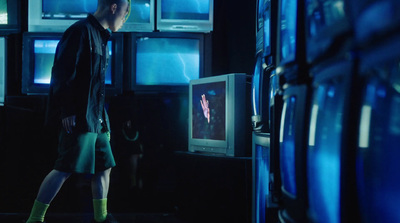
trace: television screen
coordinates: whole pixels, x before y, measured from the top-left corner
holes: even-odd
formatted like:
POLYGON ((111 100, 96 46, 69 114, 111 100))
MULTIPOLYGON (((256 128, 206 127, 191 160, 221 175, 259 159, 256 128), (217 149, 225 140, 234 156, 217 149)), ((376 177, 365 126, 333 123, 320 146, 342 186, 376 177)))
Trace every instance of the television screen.
POLYGON ((197 79, 203 76, 204 67, 204 40, 202 35, 192 34, 156 33, 143 33, 133 35, 132 41, 133 47, 132 58, 133 86, 133 90, 140 91, 179 91, 183 90, 187 92, 187 88, 191 80, 197 79))
POLYGON ((321 221, 328 222, 340 222, 340 211, 341 157, 341 152, 343 117, 345 97, 349 97, 345 93, 345 83, 341 77, 336 77, 318 84, 314 89, 312 100, 309 136, 308 145, 307 166, 309 205, 310 214, 311 218, 317 222, 321 221))
POLYGON ((269 205, 270 201, 269 195, 270 175, 270 145, 269 141, 270 139, 268 133, 253 133, 252 145, 253 163, 253 223, 265 223, 267 218, 266 217, 266 210, 269 205))
POLYGON ((0 37, 0 106, 3 106, 5 101, 6 87, 6 42, 4 37, 0 37))
MULTIPOLYGON (((85 0, 87 1, 75 0, 70 1, 66 0, 28 0, 28 28, 29 32, 64 32, 67 28, 78 20, 86 18, 88 14, 92 14, 96 11, 98 0, 85 0)), ((154 30, 154 0, 132 0, 131 5, 131 13, 127 20, 119 31, 123 32, 146 31, 150 32, 154 30)))
POLYGON ((400 92, 397 87, 400 83, 400 70, 399 66, 400 60, 400 46, 397 35, 391 40, 382 42, 383 46, 371 50, 362 57, 360 64, 363 80, 361 107, 359 114, 359 131, 357 155, 357 191, 362 221, 367 223, 378 222, 388 223, 400 221, 400 216, 396 205, 400 197, 400 189, 396 186, 400 184, 400 174, 397 170, 399 153, 398 146, 400 142, 400 119, 398 115, 400 111, 400 92))
POLYGON ((281 125, 280 134, 280 158, 282 187, 284 191, 295 197, 297 196, 296 178, 295 163, 295 133, 296 100, 296 96, 291 96, 285 100, 283 105, 281 125))
POLYGON ((157 0, 157 29, 161 31, 169 31, 192 32, 208 32, 212 31, 213 27, 213 8, 214 0, 205 0, 201 1, 195 0, 157 0))
POLYGON ((281 0, 280 11, 280 64, 284 64, 292 62, 296 59, 296 52, 297 36, 296 38, 297 30, 297 21, 298 17, 297 12, 297 0, 281 0))
POLYGON ((10 0, 0 0, 0 34, 6 34, 10 33, 19 32, 21 24, 20 23, 20 16, 21 10, 20 1, 10 0))
POLYGON ((194 152, 203 152, 231 156, 243 156, 245 153, 245 138, 246 124, 245 122, 246 112, 244 107, 246 94, 246 74, 228 74, 211 77, 202 78, 190 81, 189 90, 189 151, 194 152))
POLYGON ((349 41, 352 37, 352 27, 350 23, 350 19, 348 13, 348 4, 346 0, 306 0, 306 22, 307 48, 308 62, 311 63, 319 57, 325 56, 332 56, 332 54, 339 50, 342 45, 347 46, 343 43, 346 37, 349 41), (336 44, 337 41, 341 41, 341 45, 336 44))
MULTIPOLYGON (((33 34, 25 33, 24 36, 23 63, 25 64, 23 67, 22 92, 28 94, 47 94, 48 92, 51 76, 51 72, 54 60, 54 58, 57 46, 61 38, 62 33, 52 34, 33 34)), ((121 72, 121 65, 117 65, 113 56, 116 52, 113 48, 117 48, 120 52, 122 49, 122 36, 118 34, 114 34, 112 38, 108 42, 108 48, 111 62, 110 62, 106 72, 105 82, 106 84, 106 91, 112 94, 119 92, 119 85, 121 85, 121 78, 118 77, 117 71, 121 72)), ((115 57, 123 57, 120 55, 115 55, 115 57)))

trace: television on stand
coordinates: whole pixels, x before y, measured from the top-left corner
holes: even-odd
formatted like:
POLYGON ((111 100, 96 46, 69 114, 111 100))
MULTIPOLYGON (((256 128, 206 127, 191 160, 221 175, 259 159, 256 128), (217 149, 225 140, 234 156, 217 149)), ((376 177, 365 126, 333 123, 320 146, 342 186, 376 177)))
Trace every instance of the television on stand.
POLYGON ((361 98, 361 105, 359 109, 359 117, 356 166, 358 203, 362 222, 370 223, 377 222, 387 223, 400 221, 400 215, 395 206, 400 198, 400 189, 396 186, 400 184, 400 173, 396 170, 399 164, 397 158, 400 154, 398 148, 400 141, 400 123, 398 114, 400 110, 400 93, 397 87, 400 83, 400 71, 399 67, 400 59, 400 49, 399 34, 392 36, 379 44, 369 46, 360 53, 360 78, 362 79, 361 98))
POLYGON ((210 36, 206 34, 198 33, 159 32, 158 32, 151 33, 132 33, 130 37, 131 50, 129 56, 131 62, 128 68, 130 75, 129 88, 139 94, 152 93, 188 93, 189 83, 192 80, 201 78, 209 74, 210 60, 211 51, 208 43, 210 36))
POLYGON ((307 62, 310 64, 316 64, 326 59, 348 51, 353 45, 354 40, 353 37, 353 27, 351 14, 349 0, 306 0, 306 11, 305 15, 306 25, 306 46, 307 62))
POLYGON ((0 37, 0 106, 4 106, 5 102, 6 94, 6 83, 7 65, 7 46, 6 44, 7 42, 5 37, 0 37))
POLYGON ((157 30, 161 31, 184 32, 197 32, 208 33, 213 31, 214 5, 214 0, 205 0, 201 1, 193 0, 156 0, 157 6, 156 26, 157 30))
POLYGON ((17 33, 21 31, 21 1, 9 0, 0 0, 0 35, 7 35, 13 33, 17 33))
MULTIPOLYGON (((85 1, 79 0, 28 0, 28 32, 63 32, 70 26, 78 20, 86 18, 88 14, 92 14, 96 11, 98 0, 89 0, 85 1)), ((154 0, 132 0, 131 3, 130 15, 127 20, 119 31, 124 32, 150 32, 154 31, 155 21, 154 0)))
POLYGON ((329 223, 352 222, 359 222, 357 208, 357 195, 355 177, 355 159, 356 137, 358 130, 358 114, 360 101, 359 96, 359 83, 357 80, 356 58, 350 58, 343 59, 334 59, 319 66, 312 69, 310 74, 313 76, 311 104, 309 110, 309 129, 307 151, 307 183, 308 205, 308 216, 311 222, 325 222, 329 223))
MULTIPOLYGON (((29 95, 47 95, 50 87, 51 72, 54 61, 55 54, 58 43, 62 37, 62 33, 47 33, 25 32, 23 35, 22 82, 21 80, 22 86, 21 93, 29 95)), ((110 56, 110 60, 106 75, 105 83, 106 85, 106 92, 107 96, 117 95, 122 93, 123 55, 123 37, 122 33, 114 33, 108 42, 108 48, 110 56)))
POLYGON ((306 84, 301 85, 288 85, 283 88, 283 104, 279 137, 279 156, 282 198, 282 209, 279 214, 282 219, 286 222, 303 222, 307 221, 307 182, 306 167, 307 163, 306 156, 308 129, 308 115, 307 108, 309 107, 310 87, 306 84))
POLYGON ((251 129, 249 121, 250 117, 247 110, 246 101, 247 94, 246 91, 246 74, 242 73, 234 73, 202 78, 190 81, 189 88, 189 123, 188 148, 189 152, 194 152, 215 155, 219 155, 233 157, 238 157, 249 156, 250 152, 250 145, 251 129), (246 137, 249 133, 250 137, 246 137))

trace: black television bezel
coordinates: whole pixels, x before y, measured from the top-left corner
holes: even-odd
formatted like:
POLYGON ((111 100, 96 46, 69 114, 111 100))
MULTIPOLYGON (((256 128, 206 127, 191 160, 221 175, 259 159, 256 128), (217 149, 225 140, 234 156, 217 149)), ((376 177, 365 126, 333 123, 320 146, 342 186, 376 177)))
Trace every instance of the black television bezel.
MULTIPOLYGON (((283 180, 281 177, 281 186, 283 209, 280 214, 285 219, 301 222, 305 221, 307 218, 307 187, 306 162, 307 158, 306 154, 308 134, 308 125, 307 125, 309 118, 308 113, 310 94, 310 88, 308 84, 286 86, 283 92, 283 104, 293 96, 296 97, 296 101, 294 109, 295 115, 293 125, 294 123, 295 139, 294 137, 295 149, 294 153, 295 157, 295 175, 297 196, 294 196, 284 189, 283 180)), ((281 142, 279 142, 279 151, 282 147, 281 142)), ((284 117, 282 116, 281 129, 282 131, 282 126, 284 117)), ((280 138, 282 137, 280 132, 280 138)), ((280 150, 279 154, 281 154, 280 150)))
POLYGON ((7 7, 8 19, 14 22, 11 25, 9 21, 8 24, 0 24, 0 35, 5 35, 15 33, 19 33, 21 30, 21 1, 17 0, 8 0, 6 1, 7 7))
POLYGON ((306 41, 306 45, 307 63, 312 64, 316 64, 336 54, 344 53, 344 52, 352 47, 353 28, 350 15, 349 6, 348 0, 342 0, 344 4, 345 16, 332 24, 324 27, 314 36, 311 36, 309 31, 310 29, 309 16, 307 12, 307 3, 305 3, 305 8, 306 12, 304 13, 305 19, 306 41))
MULTIPOLYGON (((41 40, 51 40, 58 39, 58 40, 62 38, 63 33, 52 33, 42 32, 38 33, 34 32, 23 32, 22 66, 22 70, 21 93, 29 95, 48 95, 50 84, 37 84, 33 83, 34 73, 34 60, 31 58, 34 58, 33 46, 34 40, 40 39, 41 40)), ((122 80, 123 70, 123 59, 124 41, 122 33, 113 33, 110 39, 113 43, 113 58, 111 62, 112 64, 112 85, 106 85, 106 96, 112 96, 120 94, 123 92, 122 80)))
POLYGON ((210 45, 208 42, 210 38, 209 34, 197 33, 175 32, 141 32, 137 33, 131 33, 128 43, 131 45, 129 47, 131 50, 128 55, 130 63, 128 63, 129 76, 128 81, 129 86, 127 86, 128 89, 138 94, 178 93, 183 93, 188 94, 189 88, 189 83, 186 85, 140 85, 136 83, 136 59, 137 47, 136 43, 137 39, 142 38, 185 38, 198 39, 200 42, 200 63, 199 78, 209 76, 210 63, 211 53, 210 45))

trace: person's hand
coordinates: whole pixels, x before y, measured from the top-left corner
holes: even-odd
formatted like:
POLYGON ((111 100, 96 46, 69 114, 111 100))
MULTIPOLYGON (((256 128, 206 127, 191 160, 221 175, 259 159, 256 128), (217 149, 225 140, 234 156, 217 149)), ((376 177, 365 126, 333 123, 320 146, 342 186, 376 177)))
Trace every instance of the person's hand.
POLYGON ((203 115, 204 113, 205 119, 206 117, 209 124, 210 122, 210 115, 209 102, 210 101, 206 100, 206 98, 204 94, 200 97, 202 97, 202 101, 201 99, 200 101, 203 111, 203 115))
POLYGON ((66 131, 68 133, 72 133, 73 127, 75 127, 76 123, 75 121, 76 117, 75 115, 67 117, 63 119, 62 118, 62 123, 63 127, 66 131))

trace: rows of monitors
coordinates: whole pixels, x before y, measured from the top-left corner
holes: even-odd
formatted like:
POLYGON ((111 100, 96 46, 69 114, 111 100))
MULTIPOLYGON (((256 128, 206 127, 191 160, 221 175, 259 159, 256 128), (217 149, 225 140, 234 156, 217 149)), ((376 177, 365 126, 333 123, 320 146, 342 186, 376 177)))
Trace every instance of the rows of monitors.
MULTIPOLYGON (((214 4, 213 0, 200 1, 196 0, 131 0, 130 15, 120 31, 123 32, 151 32, 155 30, 166 31, 193 32, 209 32, 213 30, 213 8, 214 4)), ((50 0, 29 0, 28 5, 28 32, 62 32, 72 24, 78 20, 86 17, 88 13, 95 13, 97 6, 97 0, 88 0, 84 1, 78 0, 60 0, 56 1, 50 0)))
MULTIPOLYGON (((110 56, 110 61, 106 75, 106 93, 113 95, 122 93, 123 90, 133 90, 137 92, 149 93, 160 92, 187 92, 190 80, 197 79, 204 76, 206 59, 205 52, 204 35, 199 33, 169 33, 160 32, 156 33, 132 33, 128 41, 124 41, 124 33, 114 33, 108 43, 108 47, 110 56), (123 80, 129 82, 124 88, 123 80), (125 44, 131 47, 124 47, 125 44)), ((23 40, 23 62, 22 85, 22 93, 27 94, 47 94, 50 82, 51 71, 54 60, 55 51, 62 34, 58 33, 35 33, 30 32, 24 33, 23 40)))

